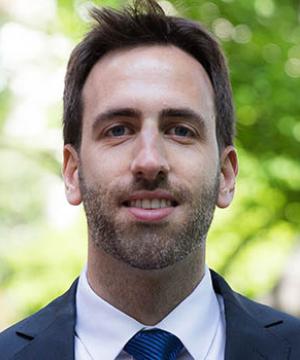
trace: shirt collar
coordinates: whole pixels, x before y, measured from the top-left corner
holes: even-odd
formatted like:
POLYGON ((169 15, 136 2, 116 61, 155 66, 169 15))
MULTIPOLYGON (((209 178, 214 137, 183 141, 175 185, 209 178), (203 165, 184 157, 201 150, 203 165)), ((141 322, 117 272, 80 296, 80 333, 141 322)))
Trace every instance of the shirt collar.
POLYGON ((88 283, 85 269, 80 276, 76 296, 76 308, 77 314, 75 331, 93 358, 115 359, 122 350, 124 346, 127 342, 134 334, 143 329, 158 328, 171 332, 180 339, 191 356, 197 359, 205 358, 214 339, 220 317, 220 310, 217 298, 212 286, 211 276, 207 267, 206 267, 204 276, 201 281, 189 296, 185 299, 161 321, 153 327, 144 325, 117 309, 101 298, 92 290, 88 283))

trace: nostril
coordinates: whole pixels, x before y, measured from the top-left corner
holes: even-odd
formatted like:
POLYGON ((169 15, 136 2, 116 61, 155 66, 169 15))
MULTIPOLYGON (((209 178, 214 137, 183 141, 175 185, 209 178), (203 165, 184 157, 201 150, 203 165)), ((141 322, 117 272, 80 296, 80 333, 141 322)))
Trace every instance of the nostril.
POLYGON ((162 170, 160 170, 157 176, 161 181, 166 179, 166 172, 162 170))

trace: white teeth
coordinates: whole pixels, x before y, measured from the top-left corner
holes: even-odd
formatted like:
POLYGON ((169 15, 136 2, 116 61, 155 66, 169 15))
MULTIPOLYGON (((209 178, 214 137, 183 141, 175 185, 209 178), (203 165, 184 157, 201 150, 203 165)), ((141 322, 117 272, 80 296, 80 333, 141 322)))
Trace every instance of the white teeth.
POLYGON ((162 208, 171 207, 171 201, 166 199, 140 199, 136 200, 130 201, 129 206, 131 207, 147 209, 157 209, 162 208))
POLYGON ((142 201, 142 205, 141 207, 145 209, 148 208, 148 209, 151 208, 151 200, 147 199, 143 199, 142 201))
POLYGON ((166 199, 161 199, 160 202, 160 208, 163 208, 167 207, 167 203, 166 199))
POLYGON ((158 208, 162 207, 161 205, 162 201, 160 201, 157 199, 152 199, 151 202, 151 208, 157 209, 158 208))

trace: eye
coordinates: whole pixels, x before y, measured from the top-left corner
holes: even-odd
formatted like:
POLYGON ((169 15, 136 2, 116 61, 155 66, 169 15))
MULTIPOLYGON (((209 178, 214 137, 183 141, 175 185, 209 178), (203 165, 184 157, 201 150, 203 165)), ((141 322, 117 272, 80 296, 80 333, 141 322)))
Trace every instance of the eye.
POLYGON ((173 135, 180 137, 193 137, 194 135, 194 134, 190 129, 185 126, 179 125, 177 125, 168 130, 168 134, 173 135))
POLYGON ((128 135, 132 133, 132 132, 127 126, 123 125, 117 125, 111 128, 107 131, 107 135, 111 137, 119 137, 128 135))

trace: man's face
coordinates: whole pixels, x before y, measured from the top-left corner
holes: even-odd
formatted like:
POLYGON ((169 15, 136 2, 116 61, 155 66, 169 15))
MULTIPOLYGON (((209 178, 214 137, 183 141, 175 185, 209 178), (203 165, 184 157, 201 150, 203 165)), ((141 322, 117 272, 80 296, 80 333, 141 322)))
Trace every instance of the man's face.
POLYGON ((215 206, 220 196, 220 182, 224 183, 221 170, 222 166, 216 139, 213 91, 206 72, 196 60, 180 49, 172 46, 144 46, 109 53, 94 66, 83 87, 83 102, 84 106, 81 149, 78 158, 75 151, 68 146, 65 150, 65 169, 73 169, 71 177, 74 181, 69 200, 73 205, 83 201, 87 217, 90 241, 114 257, 140 269, 157 269, 171 265, 183 259, 189 254, 204 245, 205 238, 212 219, 215 206))

